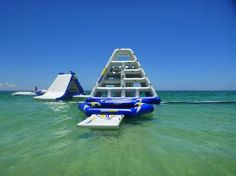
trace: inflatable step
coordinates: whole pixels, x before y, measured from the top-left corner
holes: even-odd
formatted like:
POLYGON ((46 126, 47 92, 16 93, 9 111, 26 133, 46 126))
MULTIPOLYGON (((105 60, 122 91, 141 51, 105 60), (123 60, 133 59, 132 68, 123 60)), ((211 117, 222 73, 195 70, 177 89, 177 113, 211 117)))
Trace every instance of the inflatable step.
POLYGON ((124 115, 120 115, 104 114, 94 114, 82 121, 77 124, 78 127, 98 128, 105 129, 118 129, 120 124, 124 117, 124 115))

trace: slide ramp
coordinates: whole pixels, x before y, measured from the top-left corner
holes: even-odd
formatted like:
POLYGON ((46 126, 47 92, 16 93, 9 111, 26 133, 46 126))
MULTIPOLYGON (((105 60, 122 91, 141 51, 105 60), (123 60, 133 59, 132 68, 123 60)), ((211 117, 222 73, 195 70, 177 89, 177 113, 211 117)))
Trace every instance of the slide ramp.
POLYGON ((59 100, 70 99, 75 95, 81 94, 83 95, 84 93, 82 88, 76 76, 75 77, 75 73, 71 72, 70 74, 59 74, 49 88, 46 93, 40 96, 33 97, 36 99, 41 100, 59 100))

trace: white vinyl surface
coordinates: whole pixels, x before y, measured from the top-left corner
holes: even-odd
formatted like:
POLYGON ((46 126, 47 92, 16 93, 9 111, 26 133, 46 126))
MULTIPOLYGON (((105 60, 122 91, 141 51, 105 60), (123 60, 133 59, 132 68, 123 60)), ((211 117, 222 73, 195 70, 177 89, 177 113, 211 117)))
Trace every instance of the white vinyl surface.
POLYGON ((77 126, 81 127, 96 128, 107 129, 105 128, 111 129, 115 129, 119 128, 119 126, 124 117, 123 115, 114 115, 98 114, 94 114, 92 115, 86 119, 77 124, 77 126))
POLYGON ((63 75, 58 75, 45 94, 42 94, 44 95, 33 97, 36 99, 52 100, 56 100, 58 98, 62 97, 65 93, 70 82, 72 75, 70 74, 61 74, 63 75))
POLYGON ((34 96, 37 94, 33 92, 15 92, 13 93, 12 94, 12 95, 19 96, 34 96))

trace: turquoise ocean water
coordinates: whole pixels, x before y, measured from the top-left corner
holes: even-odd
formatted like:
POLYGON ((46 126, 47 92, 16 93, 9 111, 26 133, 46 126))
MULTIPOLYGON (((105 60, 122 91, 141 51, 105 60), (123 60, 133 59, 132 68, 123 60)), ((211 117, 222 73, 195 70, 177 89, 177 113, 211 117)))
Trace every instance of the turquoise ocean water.
POLYGON ((0 176, 50 176, 54 175, 79 176, 109 175, 150 176, 177 176, 182 175, 211 176, 236 175, 236 102, 236 91, 161 91, 159 94, 165 104, 158 105, 152 114, 141 117, 137 119, 124 119, 119 130, 92 130, 79 128, 75 125, 85 117, 77 108, 76 102, 44 102, 32 100, 32 97, 23 97, 11 96, 11 92, 0 92, 0 176), (212 103, 207 101, 217 101, 212 103), (199 103, 195 101, 204 101, 199 103))

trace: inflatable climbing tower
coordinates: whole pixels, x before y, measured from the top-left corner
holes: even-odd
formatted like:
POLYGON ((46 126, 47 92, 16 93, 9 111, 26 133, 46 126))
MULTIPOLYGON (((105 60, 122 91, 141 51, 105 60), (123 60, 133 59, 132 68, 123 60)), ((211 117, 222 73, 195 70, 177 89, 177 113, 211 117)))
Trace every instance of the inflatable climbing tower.
POLYGON ((80 102, 78 107, 88 118, 76 124, 81 127, 98 128, 118 128, 121 122, 124 117, 129 117, 131 118, 140 116, 144 114, 151 113, 154 109, 153 104, 160 104, 161 99, 160 99, 134 53, 131 49, 115 49, 106 65, 98 79, 93 89, 89 98, 87 98, 85 102, 80 102))
POLYGON ((98 79, 91 93, 91 97, 103 97, 116 98, 127 97, 132 98, 153 97, 157 97, 157 95, 154 88, 137 58, 133 51, 130 49, 123 48, 121 49, 115 49, 111 56, 109 60, 98 79))

